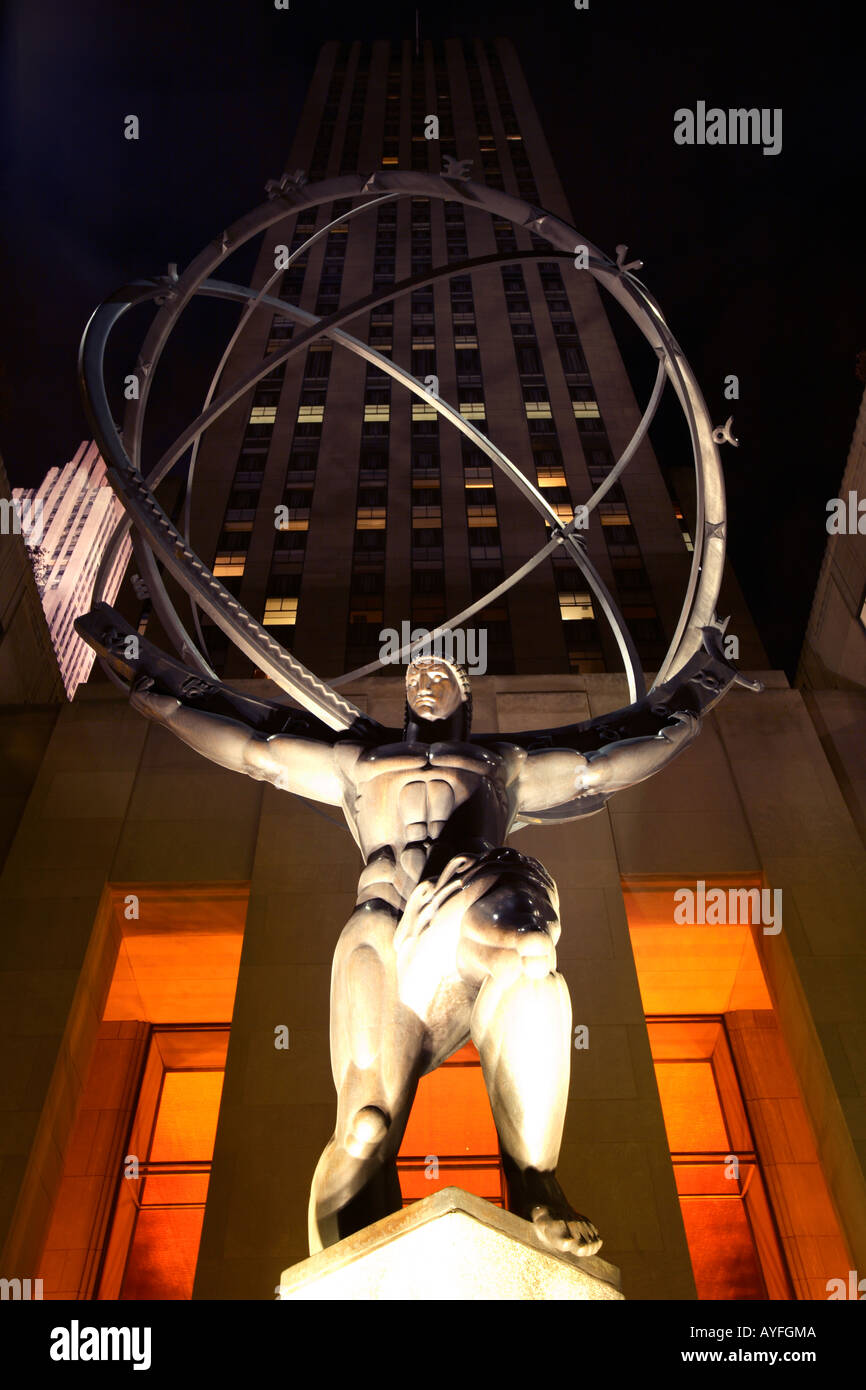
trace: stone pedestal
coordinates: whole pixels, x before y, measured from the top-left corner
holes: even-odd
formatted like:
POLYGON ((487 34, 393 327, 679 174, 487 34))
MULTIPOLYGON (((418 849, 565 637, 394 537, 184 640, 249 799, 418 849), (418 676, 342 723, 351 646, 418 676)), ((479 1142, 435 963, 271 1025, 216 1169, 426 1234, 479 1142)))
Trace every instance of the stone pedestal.
POLYGON ((456 1187, 446 1188, 376 1223, 283 1272, 279 1289, 280 1300, 352 1301, 357 1300, 622 1300, 619 1269, 599 1257, 579 1258, 552 1251, 540 1241, 530 1223, 456 1187))

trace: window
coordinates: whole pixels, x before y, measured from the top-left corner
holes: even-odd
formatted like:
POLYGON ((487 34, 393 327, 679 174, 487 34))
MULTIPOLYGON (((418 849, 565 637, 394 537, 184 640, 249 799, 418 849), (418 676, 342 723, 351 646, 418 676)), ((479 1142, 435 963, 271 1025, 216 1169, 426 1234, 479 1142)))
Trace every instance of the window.
POLYGON ((490 466, 476 466, 464 468, 464 485, 467 490, 493 488, 492 470, 490 466))
POLYGON ((722 1017, 696 1017, 646 1020, 667 1134, 699 1299, 762 1300, 769 1298, 765 1272, 773 1271, 775 1297, 789 1297, 785 1267, 768 1201, 722 1017))
POLYGON ((561 360, 564 371, 568 374, 580 374, 586 372, 586 364, 577 346, 566 342, 560 342, 559 347, 561 360))
MULTIPOLYGON (((687 553, 693 553, 694 549, 693 541, 689 531, 687 530, 685 521, 681 510, 678 507, 675 511, 675 517, 679 526, 687 553)), ((861 622, 864 622, 864 612, 866 612, 866 599, 864 599, 864 605, 861 611, 861 622)))
POLYGON ((224 550, 217 553, 214 564, 213 571, 215 577, 222 578, 229 576, 242 576, 244 572, 247 551, 243 550, 232 551, 224 550))
MULTIPOLYGON (((266 597, 264 615, 262 621, 264 626, 287 625, 292 625, 296 623, 299 599, 292 596, 275 595, 266 597)), ((295 576, 286 576, 290 578, 295 576)))
POLYGON ((595 616, 590 593, 564 589, 559 592, 560 613, 562 620, 568 622, 586 620, 594 620, 595 616))
POLYGON ((290 509, 288 517, 283 523, 282 519, 277 529, 280 532, 308 531, 309 527, 309 508, 298 509, 293 513, 290 509))
POLYGON ((309 349, 306 365, 305 378, 319 380, 329 377, 330 365, 332 356, 330 346, 324 347, 317 345, 309 349))
POLYGON ((546 464, 538 463, 536 467, 538 485, 541 489, 562 487, 566 487, 566 479, 563 464, 546 464))
POLYGON ((516 351, 519 373, 526 375, 537 375, 542 373, 542 367, 540 357, 537 346, 533 345, 516 346, 516 351))
POLYGON ((422 378, 430 374, 435 374, 436 368, 436 357, 435 350, 423 340, 417 340, 413 345, 412 372, 417 377, 422 378), (418 346, 418 341, 425 343, 424 347, 418 346))
POLYGON ((611 495, 608 493, 605 498, 598 506, 599 516, 603 527, 622 527, 631 525, 630 517, 625 503, 619 502, 610 502, 606 499, 611 495))
POLYGON ((191 1299, 222 1090, 228 1038, 228 1027, 193 1028, 157 1025, 152 1030, 128 1152, 140 1155, 138 1177, 120 1177, 103 1281, 119 1266, 123 1269, 119 1295, 108 1293, 104 1281, 99 1296, 133 1300, 191 1299))

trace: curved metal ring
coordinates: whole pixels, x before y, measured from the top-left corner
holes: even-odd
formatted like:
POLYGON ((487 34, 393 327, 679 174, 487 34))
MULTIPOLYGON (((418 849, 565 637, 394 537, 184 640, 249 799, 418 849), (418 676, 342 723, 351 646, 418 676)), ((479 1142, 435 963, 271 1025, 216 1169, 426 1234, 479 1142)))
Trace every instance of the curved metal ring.
MULTIPOLYGON (((148 333, 138 364, 143 384, 138 401, 129 402, 124 434, 129 441, 128 457, 110 418, 101 380, 93 382, 93 354, 86 352, 87 331, 81 353, 85 390, 100 445, 120 476, 110 480, 128 506, 135 492, 153 518, 154 500, 140 478, 141 428, 153 371, 177 317, 217 265, 252 236, 293 213, 342 197, 377 195, 376 199, 420 194, 482 207, 546 238, 562 254, 572 254, 580 239, 574 230, 551 215, 494 189, 433 175, 386 172, 369 176, 345 176, 309 187, 288 186, 284 197, 249 213, 195 259, 181 277, 159 289, 165 300, 148 333)), ((684 607, 675 636, 656 679, 656 686, 671 678, 700 646, 702 628, 713 623, 724 557, 724 489, 709 416, 692 373, 659 308, 643 285, 584 240, 589 253, 589 272, 615 296, 657 351, 684 408, 691 433, 697 473, 698 513, 693 561, 684 607)), ((238 616, 260 664, 261 648, 281 654, 279 683, 305 705, 313 683, 315 709, 322 714, 321 691, 333 695, 328 722, 340 727, 353 709, 279 647, 211 575, 206 610, 237 640, 238 616)), ((146 527, 152 545, 186 587, 197 591, 205 568, 162 514, 155 529, 146 527), (179 565, 169 563, 168 550, 179 565)), ((172 616, 165 622, 176 642, 180 635, 182 653, 204 663, 176 617, 146 544, 136 556, 157 585, 172 616)), ((362 313, 369 304, 364 301, 324 321, 291 345, 295 351, 303 341, 323 333, 336 337, 330 324, 362 313)), ((571 537, 563 541, 589 578, 586 558, 571 537)), ((283 355, 267 358, 256 378, 266 375, 283 355)), ((483 437, 461 420, 459 426, 482 442, 483 437)), ((438 268, 437 274, 458 274, 459 266, 438 268)), ((391 286, 382 299, 393 298, 399 287, 391 286)), ((526 253, 495 258, 521 260, 526 253)), ((292 313, 290 306, 279 301, 280 311, 292 313)), ((633 453, 638 444, 633 440, 626 453, 633 453)), ((619 472, 626 462, 625 454, 616 466, 619 472)), ((369 202, 351 212, 367 210, 369 202)))

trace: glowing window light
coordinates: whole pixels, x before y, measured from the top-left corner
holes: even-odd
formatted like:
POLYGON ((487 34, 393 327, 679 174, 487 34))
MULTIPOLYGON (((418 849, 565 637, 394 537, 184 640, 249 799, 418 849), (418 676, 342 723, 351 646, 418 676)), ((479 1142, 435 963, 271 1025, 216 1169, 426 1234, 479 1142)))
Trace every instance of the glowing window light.
POLYGON ((298 602, 298 597, 275 596, 266 598, 263 620, 263 625, 295 624, 297 620, 298 602))

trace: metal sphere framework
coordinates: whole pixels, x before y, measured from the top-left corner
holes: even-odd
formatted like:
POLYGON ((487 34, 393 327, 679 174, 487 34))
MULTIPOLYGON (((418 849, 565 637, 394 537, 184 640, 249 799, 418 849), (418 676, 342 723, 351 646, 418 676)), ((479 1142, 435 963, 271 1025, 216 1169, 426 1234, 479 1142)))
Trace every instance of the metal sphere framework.
POLYGON ((726 524, 723 476, 713 427, 697 382, 656 301, 624 262, 624 246, 613 261, 560 219, 515 197, 467 180, 458 164, 441 175, 383 171, 368 176, 348 175, 310 185, 300 173, 268 184, 268 201, 239 220, 199 254, 183 272, 123 287, 96 309, 83 335, 79 358, 81 386, 94 433, 126 515, 113 534, 96 579, 93 600, 99 602, 118 547, 131 525, 136 563, 160 620, 184 662, 209 681, 219 682, 204 654, 198 612, 201 608, 253 662, 295 700, 334 729, 348 728, 361 712, 336 691, 339 686, 379 668, 377 661, 326 684, 300 663, 225 588, 189 547, 190 501, 199 442, 205 430, 250 389, 315 339, 324 336, 368 361, 422 399, 475 443, 525 496, 551 527, 551 537, 534 556, 487 594, 436 628, 430 638, 460 625, 512 587, 561 545, 580 569, 612 627, 623 659, 632 704, 646 694, 639 658, 618 607, 588 557, 575 520, 563 526, 557 513, 514 463, 455 408, 387 358, 343 329, 342 325, 413 289, 486 266, 538 259, 582 257, 578 273, 588 273, 616 299, 634 321, 659 359, 655 386, 636 432, 605 480, 582 505, 589 515, 625 470, 648 431, 668 379, 678 396, 688 425, 696 468, 697 508, 692 566, 679 622, 652 689, 672 680, 701 648, 703 629, 719 625, 715 613, 724 565, 726 524), (486 255, 414 275, 320 318, 267 293, 289 267, 332 229, 387 201, 420 196, 458 202, 508 220, 550 242, 551 250, 486 255), (141 444, 146 408, 156 367, 180 314, 197 293, 244 304, 243 312, 217 366, 202 411, 144 477, 141 471, 141 444), (258 291, 211 278, 223 261, 254 236, 295 213, 333 201, 358 198, 364 201, 310 236, 258 291), (132 305, 151 299, 159 306, 136 363, 139 398, 128 401, 121 438, 110 411, 104 380, 104 349, 113 326, 132 305), (250 319, 261 307, 294 321, 302 330, 218 395, 217 386, 231 351, 250 319), (183 535, 157 504, 152 492, 178 460, 191 448, 183 535), (165 588, 157 563, 162 563, 190 595, 198 643, 186 630, 165 588))

